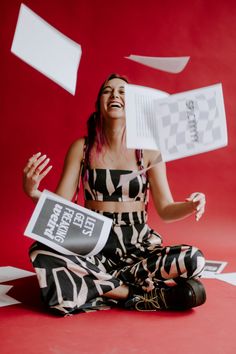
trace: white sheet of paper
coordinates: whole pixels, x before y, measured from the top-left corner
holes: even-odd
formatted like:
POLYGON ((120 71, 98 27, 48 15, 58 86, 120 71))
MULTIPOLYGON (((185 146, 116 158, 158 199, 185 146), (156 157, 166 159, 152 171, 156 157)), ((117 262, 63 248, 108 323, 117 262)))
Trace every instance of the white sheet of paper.
POLYGON ((226 282, 232 285, 236 286, 236 273, 225 273, 217 274, 216 272, 215 277, 216 279, 226 282))
POLYGON ((36 206, 25 230, 24 235, 40 242, 61 253, 69 255, 79 255, 86 257, 95 255, 101 251, 105 245, 109 236, 112 224, 112 219, 67 200, 45 189, 41 194, 40 198, 36 206))
POLYGON ((26 6, 21 4, 19 15, 12 45, 11 52, 28 64, 58 84, 73 95, 75 94, 77 77, 77 73, 81 56, 81 46, 57 30, 45 21, 26 6))
POLYGON ((166 92, 142 86, 127 84, 125 86, 125 97, 126 105, 125 103, 126 121, 126 131, 127 147, 137 149, 148 149, 159 150, 160 144, 158 140, 158 130, 155 108, 155 104, 156 100, 170 96, 166 92))
POLYGON ((228 141, 226 120, 223 96, 222 85, 218 84, 170 95, 158 90, 152 89, 146 87, 127 84, 125 86, 126 103, 125 107, 126 111, 126 139, 128 148, 139 149, 146 149, 159 150, 162 155, 163 161, 169 161, 213 150, 227 145, 228 141))
POLYGON ((236 286, 236 272, 228 273, 222 273, 222 271, 228 263, 229 262, 224 261, 206 260, 206 264, 205 265, 204 270, 201 275, 201 278, 210 279, 217 279, 228 283, 232 285, 236 286))
POLYGON ((119 184, 117 185, 117 189, 118 188, 123 185, 128 184, 128 183, 139 175, 146 173, 148 170, 152 168, 157 164, 162 161, 162 158, 160 153, 155 160, 152 165, 148 166, 149 167, 136 171, 131 172, 133 173, 125 174, 121 175, 120 178, 119 184))
POLYGON ((7 292, 13 287, 10 285, 0 285, 0 307, 8 306, 10 305, 19 304, 20 302, 13 298, 8 295, 7 296, 7 292))
POLYGON ((217 273, 221 273, 228 263, 229 262, 224 261, 210 260, 206 260, 203 272, 202 273, 202 277, 206 278, 210 278, 214 277, 214 274, 217 273))
POLYGON ((172 73, 180 73, 186 66, 190 58, 189 56, 177 57, 155 57, 145 56, 135 55, 131 55, 127 57, 125 57, 125 58, 153 68, 156 69, 167 72, 172 73))
POLYGON ((4 267, 0 267, 0 283, 5 282, 11 281, 17 279, 35 275, 35 273, 10 266, 2 266, 4 267))

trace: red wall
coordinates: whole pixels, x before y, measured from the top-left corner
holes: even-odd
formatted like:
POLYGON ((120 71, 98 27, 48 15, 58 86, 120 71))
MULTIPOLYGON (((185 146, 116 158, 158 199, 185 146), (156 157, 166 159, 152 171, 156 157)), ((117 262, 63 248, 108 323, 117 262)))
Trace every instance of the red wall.
POLYGON ((193 191, 204 191, 208 199, 208 205, 204 219, 196 224, 193 218, 173 224, 165 224, 155 216, 151 205, 149 222, 165 236, 166 243, 181 242, 194 243, 201 247, 208 258, 233 260, 236 243, 235 231, 235 158, 236 114, 235 97, 236 59, 236 6, 234 0, 219 1, 211 0, 149 0, 143 1, 121 0, 117 2, 105 0, 100 1, 84 0, 27 0, 23 3, 66 35, 81 44, 83 52, 78 74, 76 95, 73 96, 13 55, 10 51, 21 1, 15 0, 0 0, 1 70, 0 101, 1 127, 1 211, 1 252, 0 265, 8 265, 30 268, 27 251, 31 241, 22 235, 33 209, 33 203, 23 194, 21 186, 22 169, 29 156, 35 152, 40 151, 50 156, 54 167, 43 187, 53 190, 60 174, 65 153, 70 143, 85 132, 85 124, 88 114, 92 111, 98 89, 101 83, 109 73, 116 72, 127 75, 132 83, 153 87, 173 93, 222 82, 224 93, 229 136, 229 143, 228 147, 200 155, 168 163, 169 180, 175 197, 181 200, 193 191), (175 75, 155 70, 125 59, 130 54, 157 56, 191 56, 190 62, 182 73, 175 75))

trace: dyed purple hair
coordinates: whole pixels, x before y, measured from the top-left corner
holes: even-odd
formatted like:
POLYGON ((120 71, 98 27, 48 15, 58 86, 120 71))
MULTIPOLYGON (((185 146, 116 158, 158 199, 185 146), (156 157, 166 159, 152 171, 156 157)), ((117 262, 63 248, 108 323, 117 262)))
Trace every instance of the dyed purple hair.
POLYGON ((96 142, 97 152, 97 153, 101 152, 102 148, 103 145, 106 144, 106 138, 103 129, 103 123, 101 113, 100 100, 103 90, 103 89, 107 82, 113 79, 120 79, 128 83, 128 79, 125 77, 115 73, 112 73, 103 83, 100 88, 95 105, 95 112, 92 113, 89 118, 87 122, 87 139, 88 144, 86 156, 86 159, 89 163, 90 159, 90 152, 95 142, 96 142))

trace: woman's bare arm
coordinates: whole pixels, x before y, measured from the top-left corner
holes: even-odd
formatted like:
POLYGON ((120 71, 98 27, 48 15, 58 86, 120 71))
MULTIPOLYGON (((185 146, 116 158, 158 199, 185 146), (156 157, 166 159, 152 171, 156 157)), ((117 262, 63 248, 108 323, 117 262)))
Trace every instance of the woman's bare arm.
MULTIPOLYGON (((56 189, 55 193, 69 200, 73 198, 76 190, 79 176, 80 172, 81 162, 83 157, 84 137, 75 141, 70 147, 66 155, 64 163, 63 171, 56 189)), ((41 195, 40 186, 41 181, 47 176, 53 166, 49 165, 50 159, 45 155, 40 154, 42 153, 37 153, 30 158, 27 163, 23 171, 23 189, 26 194, 36 203, 41 195)))
MULTIPOLYGON (((197 192, 193 193, 187 198, 183 201, 179 202, 174 202, 170 189, 167 177, 166 171, 166 167, 164 162, 160 162, 148 171, 148 176, 150 184, 150 188, 154 204, 156 209, 158 213, 162 219, 169 222, 183 219, 195 213, 196 217, 198 221, 203 214, 205 209, 205 197, 203 193, 197 192)), ((152 160, 154 162, 157 156, 157 152, 150 151, 145 155, 149 157, 149 164, 152 164, 152 160)))

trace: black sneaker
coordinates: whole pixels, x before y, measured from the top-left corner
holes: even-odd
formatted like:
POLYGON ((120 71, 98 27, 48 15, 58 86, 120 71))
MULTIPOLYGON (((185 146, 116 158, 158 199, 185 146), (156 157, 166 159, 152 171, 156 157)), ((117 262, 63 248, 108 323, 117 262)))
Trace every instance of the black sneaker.
POLYGON ((146 311, 169 310, 185 310, 202 305, 206 300, 206 293, 204 288, 202 284, 198 280, 190 279, 178 285, 168 288, 156 288, 148 293, 144 292, 141 294, 135 294, 131 297, 125 302, 124 307, 128 309, 135 309, 139 311, 146 311))

